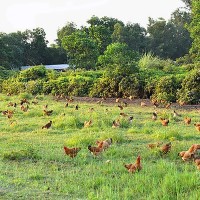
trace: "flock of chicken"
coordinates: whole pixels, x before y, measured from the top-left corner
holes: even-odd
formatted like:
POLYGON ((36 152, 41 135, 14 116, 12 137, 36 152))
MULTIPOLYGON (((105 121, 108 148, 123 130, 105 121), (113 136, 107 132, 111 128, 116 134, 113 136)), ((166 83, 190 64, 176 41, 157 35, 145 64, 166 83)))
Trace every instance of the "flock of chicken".
MULTIPOLYGON (((200 144, 193 144, 187 151, 183 151, 178 154, 182 159, 183 161, 194 160, 198 170, 200 170, 200 144)), ((95 157, 99 156, 100 154, 111 146, 113 141, 112 138, 108 138, 108 139, 100 141, 96 141, 96 146, 88 145, 88 149, 93 155, 95 157)), ((171 142, 164 144, 159 142, 152 144, 148 144, 148 148, 153 149, 157 147, 162 154, 167 154, 171 149, 171 142)), ((141 161, 141 157, 139 154, 135 162, 135 163, 128 164, 124 164, 124 167, 129 171, 127 172, 133 173, 142 169, 141 161)), ((70 148, 66 146, 64 146, 64 150, 65 154, 72 158, 76 157, 81 148, 70 148)), ((20 102, 21 107, 20 107, 22 111, 27 112, 29 108, 29 103, 27 99, 22 99, 20 102)), ((10 110, 5 110, 7 111, 2 111, 2 114, 8 117, 9 119, 12 118, 14 112, 10 110)), ((48 106, 49 105, 45 105, 43 110, 43 114, 49 116, 53 113, 53 110, 47 110, 48 106)), ((116 128, 120 127, 120 119, 115 119, 112 124, 112 128, 116 128)), ((168 126, 169 122, 169 119, 161 118, 160 117, 161 124, 164 126, 168 126)), ((48 129, 51 127, 52 123, 51 119, 48 123, 43 126, 42 127, 43 130, 45 128, 48 129)), ((187 117, 184 118, 184 123, 188 125, 191 124, 191 118, 187 117)), ((88 127, 92 125, 92 120, 89 120, 84 122, 84 127, 88 127)), ((157 112, 156 111, 152 113, 152 120, 157 120, 158 116, 157 112)), ((118 105, 119 109, 123 110, 123 106, 126 107, 127 106, 127 102, 123 102, 123 105, 122 104, 118 105)), ((194 125, 197 131, 200 131, 200 123, 195 123, 194 125)), ((182 115, 178 114, 174 109, 173 113, 173 117, 179 117, 182 115)), ((18 105, 15 103, 10 102, 7 106, 11 106, 15 107, 18 105)), ((68 107, 68 102, 72 102, 74 100, 69 99, 65 99, 67 100, 65 107, 68 107)), ((127 117, 128 115, 122 112, 121 111, 120 116, 127 117)), ((141 106, 143 107, 147 106, 145 102, 141 102, 141 106)), ((129 118, 129 122, 132 122, 134 116, 130 116, 129 118)), ((168 109, 171 105, 171 103, 169 103, 164 107, 168 109)), ((153 102, 154 107, 158 107, 158 106, 157 102, 153 102)), ((36 104, 39 102, 35 99, 35 100, 31 103, 36 104)), ((75 105, 75 110, 79 109, 79 105, 75 105)), ((116 103, 118 103, 121 101, 118 99, 116 99, 116 103)), ((94 110, 94 108, 90 108, 90 112, 94 110)))

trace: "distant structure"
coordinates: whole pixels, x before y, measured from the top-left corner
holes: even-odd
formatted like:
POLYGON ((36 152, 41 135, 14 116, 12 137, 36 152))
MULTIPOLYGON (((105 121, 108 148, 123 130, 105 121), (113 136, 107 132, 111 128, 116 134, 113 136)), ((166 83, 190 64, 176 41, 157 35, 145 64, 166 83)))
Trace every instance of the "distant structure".
MULTIPOLYGON (((69 65, 67 64, 59 64, 55 65, 45 65, 43 66, 47 69, 50 69, 58 71, 63 71, 67 69, 68 67, 69 69, 69 65)), ((22 66, 21 69, 22 70, 28 69, 33 67, 35 66, 22 66)))

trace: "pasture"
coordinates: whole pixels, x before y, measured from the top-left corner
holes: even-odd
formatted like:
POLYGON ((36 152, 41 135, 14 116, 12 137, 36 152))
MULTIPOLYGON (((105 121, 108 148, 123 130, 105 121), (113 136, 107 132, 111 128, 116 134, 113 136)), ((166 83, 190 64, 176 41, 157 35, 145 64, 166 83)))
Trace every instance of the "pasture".
POLYGON ((25 93, 18 96, 8 96, 1 94, 0 99, 0 111, 11 110, 15 111, 11 119, 1 113, 0 118, 0 199, 59 199, 116 200, 131 200, 135 199, 140 200, 172 200, 177 199, 198 200, 200 196, 200 172, 192 161, 188 162, 184 162, 177 154, 181 151, 186 150, 193 144, 200 144, 200 133, 195 128, 193 124, 200 122, 199 111, 195 109, 186 110, 184 108, 172 105, 169 109, 163 108, 155 108, 150 104, 142 108, 138 102, 127 100, 128 105, 121 110, 117 106, 121 103, 102 103, 98 104, 94 101, 90 102, 69 102, 68 107, 65 107, 66 101, 57 101, 51 96, 38 95, 36 100, 29 95, 28 101, 29 101, 28 111, 25 112, 20 109, 20 100, 28 96, 25 93), (113 138, 113 144, 105 151, 95 158, 88 150, 88 145, 96 146, 95 141, 113 138), (141 155, 142 170, 131 175, 123 165, 129 163, 134 163, 138 155, 141 155), (149 149, 148 144, 157 142, 172 143, 171 151, 164 155, 160 153, 159 148, 149 149), (72 147, 81 147, 82 149, 74 159, 64 154, 63 146, 72 147), (42 107, 48 103, 48 110, 54 110, 50 116, 44 115, 42 107), (169 119, 169 126, 161 126, 160 117, 169 119), (118 118, 121 125, 117 128, 112 128, 112 122, 118 118), (183 120, 186 116, 191 117, 193 123, 185 125, 183 120), (42 126, 51 120, 53 125, 48 129, 42 129, 42 126), (84 122, 92 119, 92 125, 84 129, 84 122), (152 120, 152 113, 156 110, 158 114, 158 120, 152 120), (17 102, 17 107, 8 106, 9 102, 17 102), (173 110, 175 110, 181 115, 173 118, 173 110), (132 123, 128 120, 130 116, 134 116, 132 123), (122 112, 128 115, 124 117, 119 115, 122 112), (36 105, 31 101, 37 101, 36 105), (77 103, 79 108, 75 110, 77 103))

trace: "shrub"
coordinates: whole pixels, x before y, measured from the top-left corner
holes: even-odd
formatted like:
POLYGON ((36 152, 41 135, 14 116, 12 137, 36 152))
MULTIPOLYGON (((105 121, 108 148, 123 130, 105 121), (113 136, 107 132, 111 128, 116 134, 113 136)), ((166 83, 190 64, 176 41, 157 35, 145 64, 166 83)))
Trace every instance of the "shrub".
POLYGON ((19 81, 26 82, 32 80, 34 80, 46 78, 47 72, 46 68, 43 66, 35 66, 20 72, 19 77, 19 81))
POLYGON ((186 76, 181 85, 182 85, 182 88, 177 92, 178 100, 184 102, 188 103, 195 104, 200 102, 200 69, 194 69, 186 76))
POLYGON ((176 101, 176 92, 179 87, 180 89, 180 84, 175 76, 166 76, 166 77, 159 78, 161 79, 157 82, 155 90, 155 92, 152 96, 153 99, 157 99, 158 101, 163 100, 172 102, 176 101))

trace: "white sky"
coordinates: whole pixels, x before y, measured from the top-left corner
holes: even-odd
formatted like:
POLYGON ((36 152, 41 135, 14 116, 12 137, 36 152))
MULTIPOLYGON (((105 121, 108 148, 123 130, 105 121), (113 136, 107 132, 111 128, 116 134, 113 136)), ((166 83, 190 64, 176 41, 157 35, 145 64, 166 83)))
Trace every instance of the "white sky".
POLYGON ((116 18, 124 22, 138 23, 142 26, 146 28, 148 21, 148 17, 155 19, 162 17, 167 20, 170 18, 172 12, 176 10, 177 8, 185 6, 181 0, 112 0, 1 0, 0 11, 0 32, 11 33, 9 32, 24 31, 27 29, 31 30, 38 27, 44 28, 46 34, 46 38, 51 44, 57 37, 57 30, 63 27, 68 22, 73 22, 78 25, 79 28, 82 25, 87 25, 86 21, 92 17, 92 15, 98 16, 100 18, 104 16, 116 18))

